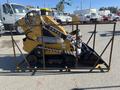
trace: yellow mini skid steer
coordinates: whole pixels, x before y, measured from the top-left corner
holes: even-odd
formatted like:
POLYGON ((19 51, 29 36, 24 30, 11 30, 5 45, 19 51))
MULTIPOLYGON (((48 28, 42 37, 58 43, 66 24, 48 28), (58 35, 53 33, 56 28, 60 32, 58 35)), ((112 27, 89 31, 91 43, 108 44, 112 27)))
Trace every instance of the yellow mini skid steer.
POLYGON ((82 41, 79 35, 74 39, 73 38, 76 34, 76 32, 80 32, 80 30, 76 30, 68 34, 63 27, 56 22, 52 16, 46 15, 51 11, 48 9, 41 9, 41 11, 34 11, 34 10, 27 13, 26 16, 21 19, 17 22, 17 25, 21 26, 24 31, 26 37, 23 40, 23 48, 28 54, 26 57, 28 63, 31 68, 37 67, 38 68, 69 68, 73 69, 77 67, 83 66, 87 66, 93 67, 94 65, 96 66, 100 64, 106 64, 103 60, 95 51, 82 41))

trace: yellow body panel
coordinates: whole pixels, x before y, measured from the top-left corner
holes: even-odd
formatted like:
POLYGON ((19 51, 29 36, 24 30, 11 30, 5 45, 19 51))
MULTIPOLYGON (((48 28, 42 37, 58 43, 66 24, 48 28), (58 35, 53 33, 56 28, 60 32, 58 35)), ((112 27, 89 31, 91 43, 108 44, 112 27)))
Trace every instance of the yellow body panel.
POLYGON ((72 18, 72 23, 75 24, 80 24, 80 16, 73 15, 71 16, 72 18))
MULTIPOLYGON (((35 22, 31 25, 26 24, 25 22, 25 18, 23 18, 18 21, 18 25, 22 27, 24 31, 26 36, 26 40, 24 40, 23 44, 23 46, 24 44, 23 49, 29 53, 37 46, 40 45, 42 46, 43 44, 45 48, 49 48, 63 51, 65 50, 72 51, 74 50, 70 41, 66 40, 65 39, 63 43, 55 43, 49 44, 41 42, 36 39, 41 36, 42 36, 42 27, 40 23, 41 23, 41 21, 40 17, 36 17, 38 16, 34 17, 35 18, 35 22)), ((56 28, 60 31, 65 35, 67 35, 66 31, 65 30, 62 26, 58 25, 58 23, 50 16, 42 16, 42 17, 46 23, 51 25, 56 28)), ((60 54, 60 52, 56 52, 58 51, 54 52, 49 50, 45 50, 45 54, 60 54)), ((57 34, 51 31, 49 32, 56 37, 57 35, 57 34)))
POLYGON ((27 40, 23 42, 23 46, 24 44, 23 49, 27 52, 31 52, 34 48, 40 44, 39 42, 27 39, 25 39, 27 40))
POLYGON ((49 24, 56 28, 62 32, 66 35, 67 34, 64 28, 60 25, 50 16, 43 16, 44 20, 49 24))

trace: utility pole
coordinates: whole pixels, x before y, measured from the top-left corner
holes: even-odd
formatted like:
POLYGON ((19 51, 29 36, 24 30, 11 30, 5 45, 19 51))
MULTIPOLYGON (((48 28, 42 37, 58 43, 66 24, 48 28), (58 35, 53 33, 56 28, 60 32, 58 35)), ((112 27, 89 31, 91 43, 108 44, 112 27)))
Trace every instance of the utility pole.
POLYGON ((91 8, 91 0, 90 1, 90 10, 91 8))
POLYGON ((46 7, 45 0, 43 1, 44 3, 44 9, 46 7))
POLYGON ((7 3, 9 3, 9 0, 7 0, 7 3))
POLYGON ((81 6, 81 11, 82 9, 82 0, 81 0, 80 4, 81 6))

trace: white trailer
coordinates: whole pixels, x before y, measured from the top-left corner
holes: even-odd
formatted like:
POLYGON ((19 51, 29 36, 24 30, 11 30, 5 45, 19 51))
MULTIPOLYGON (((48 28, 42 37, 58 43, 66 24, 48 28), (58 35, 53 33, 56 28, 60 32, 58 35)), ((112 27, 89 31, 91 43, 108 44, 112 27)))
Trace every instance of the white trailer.
POLYGON ((86 9, 82 10, 76 10, 75 9, 74 14, 79 15, 83 15, 93 13, 97 13, 97 10, 95 9, 86 9))
MULTIPOLYGON (((5 4, 1 4, 0 7, 0 18, 2 21, 4 25, 6 31, 7 30, 13 29, 13 26, 15 26, 15 22, 21 18, 25 16, 27 10, 26 10, 25 6, 19 4, 11 3, 3 3, 5 4)), ((16 32, 20 34, 23 33, 22 28, 20 27, 15 27, 16 32)))
POLYGON ((109 11, 111 10, 102 10, 97 12, 102 16, 108 16, 108 14, 112 13, 109 11))
POLYGON ((83 22, 96 21, 101 21, 102 18, 101 17, 98 13, 96 9, 86 9, 84 10, 76 10, 75 9, 74 14, 80 17, 80 21, 83 22))

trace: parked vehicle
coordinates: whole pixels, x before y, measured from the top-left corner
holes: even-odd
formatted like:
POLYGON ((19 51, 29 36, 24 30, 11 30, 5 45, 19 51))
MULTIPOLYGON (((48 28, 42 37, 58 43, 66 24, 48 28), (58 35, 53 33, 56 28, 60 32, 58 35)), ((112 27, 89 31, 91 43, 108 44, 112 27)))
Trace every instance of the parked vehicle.
POLYGON ((86 22, 86 21, 91 22, 95 22, 102 21, 102 18, 99 14, 98 16, 98 13, 89 13, 91 14, 87 14, 83 17, 83 21, 86 22))
MULTIPOLYGON (((27 10, 26 10, 25 6, 13 3, 5 3, 1 5, 0 6, 0 16, 5 28, 5 30, 9 30, 14 28, 12 27, 15 26, 15 22, 21 18, 25 16, 27 10)), ((23 33, 22 29, 23 28, 19 27, 16 26, 15 28, 16 32, 20 34, 23 33)))
POLYGON ((72 17, 67 15, 61 14, 63 13, 59 14, 55 12, 54 11, 54 16, 53 16, 56 21, 61 24, 63 23, 67 23, 72 22, 72 17))
POLYGON ((103 17, 103 21, 108 21, 108 16, 106 15, 101 16, 103 17))
POLYGON ((0 35, 4 33, 4 26, 1 20, 0 21, 0 35))
POLYGON ((98 13, 96 9, 86 9, 84 10, 78 10, 74 11, 75 16, 76 15, 79 15, 80 17, 80 21, 83 22, 90 22, 101 21, 102 19, 102 18, 98 13))
POLYGON ((115 14, 111 13, 109 14, 108 15, 108 20, 111 21, 118 21, 119 20, 119 16, 115 14))
POLYGON ((102 11, 98 11, 98 14, 102 16, 109 16, 107 15, 111 13, 110 10, 100 10, 102 11))

